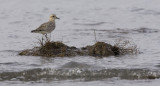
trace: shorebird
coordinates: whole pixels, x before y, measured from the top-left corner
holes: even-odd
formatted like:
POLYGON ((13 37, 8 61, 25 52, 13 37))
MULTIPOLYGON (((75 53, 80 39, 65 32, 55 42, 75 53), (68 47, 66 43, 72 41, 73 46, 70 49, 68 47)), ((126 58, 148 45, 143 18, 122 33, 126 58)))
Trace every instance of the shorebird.
POLYGON ((33 33, 39 33, 43 35, 42 38, 42 44, 43 42, 43 36, 45 36, 48 42, 48 39, 47 34, 50 33, 50 40, 51 38, 51 33, 55 28, 56 24, 55 26, 55 19, 61 19, 57 17, 56 16, 55 14, 51 14, 48 22, 46 22, 42 24, 36 29, 31 31, 33 33))

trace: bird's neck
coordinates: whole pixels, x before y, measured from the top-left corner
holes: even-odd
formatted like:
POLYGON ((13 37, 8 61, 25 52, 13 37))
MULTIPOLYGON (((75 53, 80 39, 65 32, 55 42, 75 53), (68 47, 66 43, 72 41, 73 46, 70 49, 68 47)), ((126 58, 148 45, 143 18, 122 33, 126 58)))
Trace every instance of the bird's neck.
POLYGON ((50 18, 49 21, 53 21, 54 23, 55 19, 54 18, 50 18))

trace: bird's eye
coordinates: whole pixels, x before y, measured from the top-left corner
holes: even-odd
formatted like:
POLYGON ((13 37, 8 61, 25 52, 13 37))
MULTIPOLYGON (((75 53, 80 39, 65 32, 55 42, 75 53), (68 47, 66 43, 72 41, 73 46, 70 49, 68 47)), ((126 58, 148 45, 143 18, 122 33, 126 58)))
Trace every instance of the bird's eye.
POLYGON ((56 16, 51 16, 54 17, 56 16))

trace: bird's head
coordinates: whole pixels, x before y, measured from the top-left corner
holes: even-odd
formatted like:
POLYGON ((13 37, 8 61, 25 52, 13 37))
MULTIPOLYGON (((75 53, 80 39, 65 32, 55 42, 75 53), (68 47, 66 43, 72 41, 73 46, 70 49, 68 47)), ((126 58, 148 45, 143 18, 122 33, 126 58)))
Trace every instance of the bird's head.
POLYGON ((52 21, 56 19, 61 19, 59 18, 54 14, 51 14, 50 17, 50 21, 52 21))

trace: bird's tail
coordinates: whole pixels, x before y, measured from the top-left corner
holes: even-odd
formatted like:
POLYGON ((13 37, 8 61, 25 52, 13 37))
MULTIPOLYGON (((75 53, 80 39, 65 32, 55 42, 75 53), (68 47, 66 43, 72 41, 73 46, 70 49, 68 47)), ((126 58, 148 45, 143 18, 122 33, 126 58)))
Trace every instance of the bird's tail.
POLYGON ((36 30, 32 30, 31 33, 36 33, 38 31, 36 30))

